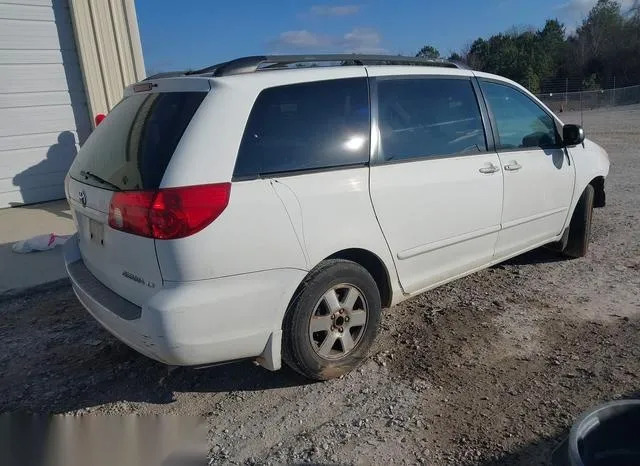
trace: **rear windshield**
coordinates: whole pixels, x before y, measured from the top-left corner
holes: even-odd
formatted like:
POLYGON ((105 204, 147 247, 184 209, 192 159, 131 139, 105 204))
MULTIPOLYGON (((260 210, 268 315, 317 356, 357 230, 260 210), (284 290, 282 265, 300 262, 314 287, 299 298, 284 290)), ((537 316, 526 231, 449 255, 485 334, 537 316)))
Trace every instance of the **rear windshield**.
POLYGON ((206 95, 206 92, 171 92, 133 95, 120 102, 94 131, 79 152, 70 170, 70 176, 79 181, 109 190, 137 190, 158 188, 171 158, 187 126, 206 95))

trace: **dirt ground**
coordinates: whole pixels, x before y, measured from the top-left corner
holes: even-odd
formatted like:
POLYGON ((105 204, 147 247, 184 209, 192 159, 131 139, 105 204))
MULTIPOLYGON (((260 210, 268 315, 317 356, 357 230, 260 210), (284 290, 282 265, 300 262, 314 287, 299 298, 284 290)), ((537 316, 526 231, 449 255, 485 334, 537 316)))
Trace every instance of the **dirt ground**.
POLYGON ((202 370, 180 368, 172 371, 132 351, 109 335, 81 308, 66 282, 24 296, 0 299, 0 410, 63 413, 172 413, 205 415, 208 419, 211 463, 350 463, 499 464, 546 464, 578 414, 588 408, 612 399, 640 396, 640 131, 640 107, 585 113, 586 134, 608 150, 613 164, 606 185, 608 206, 594 212, 591 250, 585 259, 563 260, 543 248, 423 295, 387 311, 371 357, 360 369, 340 380, 311 384, 286 369, 274 374, 246 362, 202 370))

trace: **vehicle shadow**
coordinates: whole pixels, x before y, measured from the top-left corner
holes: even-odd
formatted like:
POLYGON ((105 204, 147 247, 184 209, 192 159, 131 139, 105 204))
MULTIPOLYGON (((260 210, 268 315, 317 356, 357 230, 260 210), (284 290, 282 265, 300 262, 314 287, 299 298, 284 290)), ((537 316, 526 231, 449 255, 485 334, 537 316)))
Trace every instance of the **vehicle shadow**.
MULTIPOLYGON (((198 369, 186 367, 170 367, 147 358, 126 347, 121 347, 114 350, 121 354, 126 354, 127 362, 104 361, 105 367, 96 370, 109 372, 110 376, 98 382, 96 374, 87 372, 85 377, 75 372, 76 380, 66 380, 65 391, 76 392, 76 396, 67 396, 51 404, 43 401, 38 403, 37 411, 63 413, 113 403, 140 402, 154 404, 169 404, 175 402, 180 393, 201 393, 213 398, 218 393, 263 391, 304 385, 313 383, 284 366, 280 371, 271 372, 259 367, 248 361, 230 363, 213 367, 198 369)), ((119 341, 113 341, 114 346, 123 346, 119 341)), ((112 353, 114 349, 109 349, 105 352, 112 353)))
MULTIPOLYGON (((0 354, 0 411, 24 410, 29 412, 60 413, 85 409, 112 403, 141 402, 153 404, 166 404, 174 402, 182 393, 200 393, 212 395, 219 393, 265 391, 314 383, 285 367, 278 372, 270 372, 247 361, 200 369, 184 367, 172 368, 141 355, 112 336, 89 315, 78 301, 66 279, 53 285, 29 290, 22 294, 0 299, 0 314, 3 318, 3 324, 0 328, 0 338, 6 349, 0 354)), ((510 261, 513 265, 550 260, 553 253, 545 250, 537 250, 510 261)))
POLYGON ((0 356, 0 412, 21 411, 40 413, 64 413, 114 403, 141 402, 155 404, 173 403, 180 393, 205 393, 212 396, 222 392, 251 392, 305 385, 311 382, 286 367, 276 372, 270 372, 247 361, 200 369, 184 367, 172 368, 143 356, 126 346, 101 327, 82 307, 73 293, 68 281, 64 280, 55 284, 6 297, 0 296, 0 313, 3 317, 3 324, 0 328, 0 341, 4 342, 5 349, 0 356))
POLYGON ((497 268, 501 265, 532 265, 544 263, 550 263, 566 261, 568 259, 560 253, 544 247, 540 247, 510 259, 498 265, 497 268))

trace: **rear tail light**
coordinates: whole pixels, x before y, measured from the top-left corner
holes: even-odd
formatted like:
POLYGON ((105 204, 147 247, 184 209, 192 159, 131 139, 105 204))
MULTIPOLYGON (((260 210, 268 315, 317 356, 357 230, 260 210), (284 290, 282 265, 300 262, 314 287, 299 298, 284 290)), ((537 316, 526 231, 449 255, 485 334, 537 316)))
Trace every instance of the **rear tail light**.
POLYGON ((224 211, 228 204, 230 195, 231 183, 202 185, 142 191, 127 191, 115 192, 111 200, 109 211, 109 226, 115 229, 137 235, 158 239, 174 239, 183 238, 198 232, 210 224, 224 211))

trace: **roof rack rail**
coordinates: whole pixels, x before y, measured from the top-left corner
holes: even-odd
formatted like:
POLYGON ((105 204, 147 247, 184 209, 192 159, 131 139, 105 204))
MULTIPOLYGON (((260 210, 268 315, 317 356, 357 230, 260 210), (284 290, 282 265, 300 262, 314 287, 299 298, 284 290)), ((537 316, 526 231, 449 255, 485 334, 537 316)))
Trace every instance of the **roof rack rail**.
POLYGON ((324 63, 339 62, 343 66, 384 65, 409 65, 442 67, 464 69, 468 69, 465 65, 455 62, 444 60, 436 60, 418 57, 409 57, 389 55, 343 54, 321 54, 319 55, 278 55, 248 56, 217 64, 198 70, 185 73, 190 75, 199 74, 210 74, 214 77, 226 76, 272 69, 281 69, 294 64, 303 63, 324 63))
POLYGON ((154 79, 166 78, 182 76, 189 74, 189 72, 187 71, 172 71, 168 72, 163 72, 154 74, 143 79, 142 81, 148 81, 154 79))

